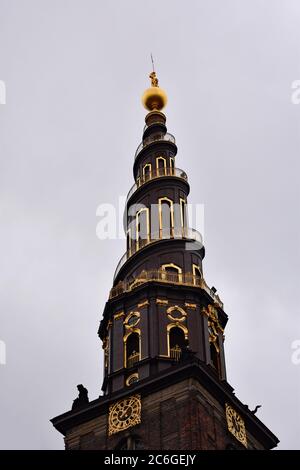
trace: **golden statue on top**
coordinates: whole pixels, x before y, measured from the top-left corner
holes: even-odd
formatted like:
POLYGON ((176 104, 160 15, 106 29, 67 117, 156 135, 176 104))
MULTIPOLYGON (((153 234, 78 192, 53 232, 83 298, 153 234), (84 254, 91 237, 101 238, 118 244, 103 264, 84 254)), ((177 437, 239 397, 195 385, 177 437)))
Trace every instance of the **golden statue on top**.
POLYGON ((150 73, 149 77, 151 80, 151 85, 152 87, 156 87, 160 86, 158 84, 158 80, 156 76, 156 72, 154 71, 150 73))
POLYGON ((164 90, 159 87, 158 83, 158 79, 154 70, 148 75, 151 81, 151 87, 146 90, 145 91, 142 97, 142 102, 145 108, 149 111, 160 111, 164 108, 167 103, 167 96, 164 90))

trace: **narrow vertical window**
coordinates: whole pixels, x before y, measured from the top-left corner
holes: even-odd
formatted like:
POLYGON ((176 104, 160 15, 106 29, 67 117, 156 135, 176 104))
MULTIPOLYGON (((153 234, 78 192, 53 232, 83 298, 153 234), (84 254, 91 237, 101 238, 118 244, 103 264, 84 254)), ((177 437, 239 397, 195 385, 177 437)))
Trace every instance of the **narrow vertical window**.
POLYGON ((159 220, 160 238, 169 238, 173 237, 174 229, 174 218, 173 201, 165 197, 159 199, 159 220))
POLYGON ((166 159, 162 157, 157 157, 156 162, 157 177, 158 176, 162 176, 166 175, 166 159))
POLYGON ((137 212, 136 219, 136 250, 138 250, 144 246, 149 242, 149 212, 148 208, 143 208, 137 212))
POLYGON ((186 200, 182 198, 180 198, 180 208, 181 220, 181 224, 183 235, 184 237, 185 235, 185 229, 187 225, 186 208, 186 200))
POLYGON ((143 168, 143 178, 144 182, 145 182, 151 179, 152 175, 152 165, 149 163, 147 163, 143 168))

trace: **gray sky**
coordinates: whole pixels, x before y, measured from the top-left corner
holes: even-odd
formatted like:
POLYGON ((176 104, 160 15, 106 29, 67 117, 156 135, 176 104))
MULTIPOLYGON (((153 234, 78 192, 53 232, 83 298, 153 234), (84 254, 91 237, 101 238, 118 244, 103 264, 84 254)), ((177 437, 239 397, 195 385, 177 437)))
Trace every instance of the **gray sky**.
POLYGON ((300 365, 292 364, 292 342, 300 337, 299 310, 299 157, 300 107, 291 103, 291 83, 300 78, 300 5, 298 0, 179 1, 21 0, 0 0, 0 79, 5 81, 7 90, 6 105, 0 105, 0 339, 6 343, 8 364, 0 366, 0 449, 63 449, 63 438, 52 427, 48 419, 69 409, 79 382, 88 387, 91 400, 99 395, 102 381, 102 354, 97 328, 111 286, 114 269, 125 248, 124 240, 99 240, 96 236, 96 210, 100 203, 117 204, 119 195, 126 195, 133 182, 132 172, 133 156, 141 137, 145 113, 140 102, 141 93, 147 87, 151 50, 155 57, 160 84, 168 93, 169 103, 166 109, 168 130, 176 136, 178 147, 177 165, 188 173, 191 189, 189 203, 205 203, 205 252, 204 273, 208 284, 216 286, 229 316, 226 332, 226 353, 228 380, 242 401, 252 407, 263 404, 257 416, 281 439, 281 449, 300 448, 299 389, 300 365))

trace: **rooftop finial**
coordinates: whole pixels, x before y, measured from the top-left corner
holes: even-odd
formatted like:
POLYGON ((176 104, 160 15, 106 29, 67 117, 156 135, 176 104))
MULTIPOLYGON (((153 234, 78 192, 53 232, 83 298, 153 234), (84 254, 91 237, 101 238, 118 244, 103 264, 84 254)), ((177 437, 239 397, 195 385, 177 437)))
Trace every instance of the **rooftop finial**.
POLYGON ((167 96, 164 90, 159 87, 158 83, 158 79, 156 75, 153 56, 151 52, 152 71, 149 75, 151 82, 151 87, 146 90, 145 91, 142 97, 142 102, 145 108, 149 111, 160 111, 164 108, 167 103, 167 96))

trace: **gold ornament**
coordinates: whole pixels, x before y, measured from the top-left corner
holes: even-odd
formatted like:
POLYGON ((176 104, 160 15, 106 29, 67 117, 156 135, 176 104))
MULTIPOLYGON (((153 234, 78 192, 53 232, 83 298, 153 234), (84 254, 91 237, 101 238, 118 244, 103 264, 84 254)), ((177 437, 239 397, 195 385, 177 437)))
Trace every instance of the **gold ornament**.
POLYGON ((143 94, 142 99, 143 106, 149 111, 157 110, 158 111, 162 110, 166 106, 167 102, 167 96, 164 90, 159 87, 158 82, 155 70, 149 76, 151 83, 151 87, 146 90, 143 94))
POLYGON ((111 435, 120 432, 138 424, 141 422, 141 396, 137 394, 118 401, 110 406, 109 411, 108 435, 111 435))

